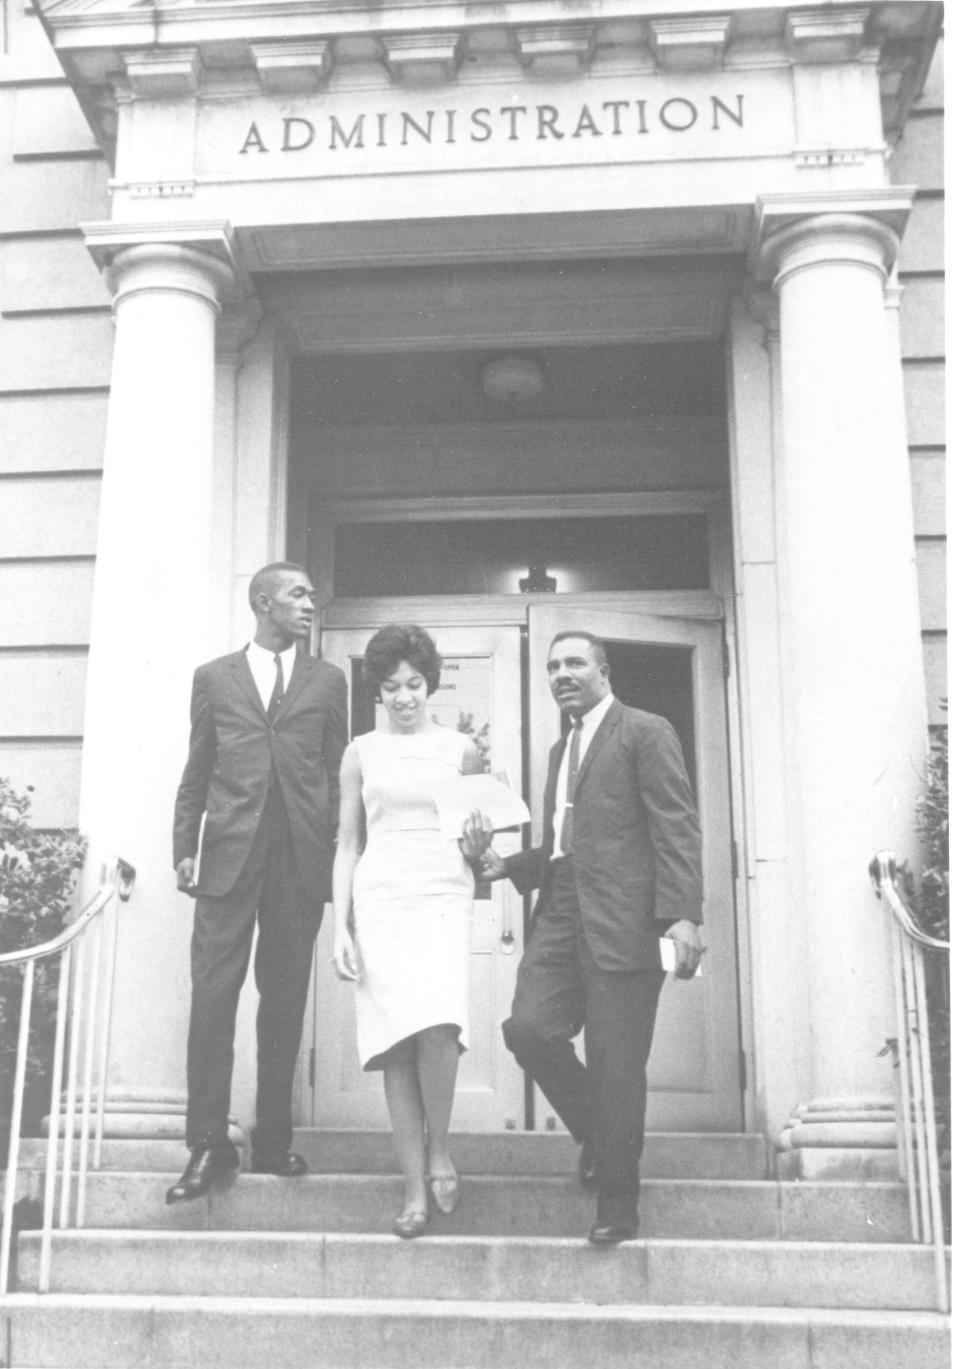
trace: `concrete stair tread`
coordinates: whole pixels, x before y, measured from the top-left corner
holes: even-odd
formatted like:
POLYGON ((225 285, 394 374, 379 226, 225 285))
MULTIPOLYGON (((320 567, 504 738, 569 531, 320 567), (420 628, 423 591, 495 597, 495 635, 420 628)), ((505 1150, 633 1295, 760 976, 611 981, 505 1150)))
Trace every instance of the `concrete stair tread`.
MULTIPOLYGON (((584 1239, 460 1236, 429 1232, 416 1242, 402 1242, 389 1233, 359 1234, 212 1231, 86 1230, 53 1233, 52 1288, 55 1292, 114 1292, 218 1297, 227 1286, 235 1295, 335 1299, 345 1295, 395 1300, 428 1294, 435 1300, 582 1302, 601 1304, 763 1305, 791 1307, 921 1309, 933 1307, 933 1254, 929 1248, 904 1244, 660 1239, 644 1238, 599 1252, 584 1239)), ((21 1289, 35 1288, 41 1236, 35 1231, 20 1237, 21 1289)))
POLYGON ((422 1298, 384 1299, 356 1298, 257 1298, 222 1295, 215 1297, 177 1295, 14 1293, 5 1298, 6 1311, 61 1309, 93 1314, 101 1310, 160 1313, 225 1313, 241 1319, 266 1314, 293 1317, 336 1315, 361 1318, 377 1312, 397 1317, 418 1318, 426 1313, 441 1319, 473 1318, 479 1321, 494 1320, 563 1318, 572 1320, 740 1322, 745 1318, 772 1324, 914 1325, 933 1328, 950 1322, 949 1314, 930 1311, 905 1311, 897 1309, 833 1309, 750 1306, 734 1307, 685 1303, 612 1305, 578 1302, 513 1301, 496 1305, 485 1300, 445 1300, 422 1298))
MULTIPOLYGON (((760 1179, 767 1175, 766 1139, 756 1133, 649 1133, 645 1141, 644 1170, 652 1177, 679 1178, 694 1174, 701 1178, 760 1179)), ((452 1148, 463 1173, 567 1176, 576 1169, 578 1147, 565 1132, 515 1132, 487 1133, 462 1132, 452 1135, 452 1148)), ((335 1173, 393 1174, 396 1168, 391 1135, 383 1128, 343 1129, 297 1128, 292 1148, 304 1153, 313 1172, 335 1173)), ((139 1131, 109 1135, 104 1141, 104 1162, 109 1169, 167 1171, 181 1166, 184 1153, 182 1130, 172 1130, 164 1136, 146 1137, 139 1131)), ((30 1139, 23 1141, 21 1163, 26 1168, 43 1168, 46 1156, 46 1141, 30 1139)))
MULTIPOLYGON (((289 1180, 243 1173, 220 1182, 201 1200, 168 1208, 163 1197, 176 1172, 99 1172, 89 1174, 86 1194, 88 1226, 190 1230, 216 1228, 255 1231, 306 1230, 383 1232, 399 1204, 403 1184, 397 1175, 311 1175, 289 1180)), ((641 1233, 647 1237, 900 1241, 909 1238, 909 1220, 904 1186, 883 1181, 822 1183, 757 1180, 649 1179, 642 1183, 640 1205, 641 1233)), ((448 1234, 506 1236, 583 1236, 596 1217, 595 1198, 581 1189, 574 1176, 464 1176, 461 1208, 443 1224, 448 1234)), ((20 1191, 41 1197, 42 1175, 27 1175, 20 1191)))

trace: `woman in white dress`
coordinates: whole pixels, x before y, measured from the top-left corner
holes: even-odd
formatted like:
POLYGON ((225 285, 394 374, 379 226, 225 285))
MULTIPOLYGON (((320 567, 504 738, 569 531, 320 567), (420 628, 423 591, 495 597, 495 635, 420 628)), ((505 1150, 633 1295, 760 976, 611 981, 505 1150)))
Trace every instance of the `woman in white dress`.
POLYGON ((392 1228, 406 1239, 423 1233, 429 1219, 430 1197, 440 1213, 451 1214, 459 1200, 459 1181, 449 1148, 449 1125, 460 1053, 467 1048, 470 923, 475 878, 468 862, 479 859, 490 843, 489 823, 476 811, 467 818, 459 841, 441 836, 435 796, 445 782, 483 769, 471 739, 432 721, 427 699, 438 688, 442 660, 429 633, 416 625, 389 625, 375 634, 364 652, 364 677, 385 708, 385 728, 356 737, 345 751, 341 771, 341 805, 337 853, 334 866, 334 966, 340 978, 355 981, 358 1049, 364 1070, 383 1070, 385 1094, 405 1187, 404 1206, 392 1228))

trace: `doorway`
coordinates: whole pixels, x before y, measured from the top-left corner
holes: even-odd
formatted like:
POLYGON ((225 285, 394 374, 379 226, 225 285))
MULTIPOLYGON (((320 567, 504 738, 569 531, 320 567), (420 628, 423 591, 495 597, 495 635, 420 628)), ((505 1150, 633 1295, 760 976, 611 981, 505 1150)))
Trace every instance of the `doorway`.
MULTIPOLYGON (((638 595, 629 606, 610 607, 609 597, 535 595, 518 604, 516 596, 474 600, 380 600, 329 605, 324 617, 323 654, 347 674, 353 735, 377 722, 360 684, 359 661, 373 631, 387 621, 416 620, 432 632, 446 661, 440 687, 433 699, 436 720, 474 735, 493 772, 503 772, 528 801, 534 820, 524 834, 497 834, 496 847, 503 855, 540 839, 547 754, 559 734, 559 719, 543 670, 550 641, 557 632, 585 627, 603 638, 610 656, 615 691, 624 703, 666 715, 679 733, 704 827, 707 956, 703 979, 665 985, 649 1069, 648 1125, 654 1130, 738 1130, 743 1124, 722 632, 719 609, 704 595, 699 617, 685 616, 672 596, 638 595)), ((471 992, 471 1049, 461 1063, 453 1125, 463 1131, 550 1130, 559 1125, 543 1098, 525 1089, 524 1079, 502 1042, 499 1024, 507 1017, 530 909, 505 880, 478 896, 473 909, 471 992)), ((356 1057, 351 987, 335 982, 330 967, 332 928, 325 925, 318 943, 309 1116, 313 1125, 356 1127, 387 1125, 379 1075, 363 1075, 356 1057)))

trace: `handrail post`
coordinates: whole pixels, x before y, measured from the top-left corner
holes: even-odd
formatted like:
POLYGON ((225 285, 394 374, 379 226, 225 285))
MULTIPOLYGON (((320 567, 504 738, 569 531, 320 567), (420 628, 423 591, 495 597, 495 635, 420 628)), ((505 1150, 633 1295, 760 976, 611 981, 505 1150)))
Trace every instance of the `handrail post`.
POLYGON ((81 1034, 84 1038, 77 1209, 77 1224, 84 1223, 95 1055, 99 1056, 95 1165, 100 1165, 116 957, 118 904, 131 898, 137 870, 129 863, 117 857, 105 866, 100 887, 76 918, 47 943, 0 954, 0 969, 22 968, 23 980, 2 1222, 0 1226, 0 1296, 8 1291, 13 1252, 14 1210, 18 1177, 23 1106, 37 961, 59 957, 49 1125, 46 1150, 38 1291, 49 1290, 53 1230, 56 1213, 58 1176, 60 1183, 58 1227, 70 1225, 74 1140, 81 1034), (84 996, 91 925, 97 922, 86 1002, 84 996), (62 1168, 58 1168, 61 1122, 63 1127, 62 1168), (112 912, 113 919, 105 936, 105 916, 112 912), (70 1022, 69 1048, 66 1039, 68 1018, 70 1022), (100 1028, 99 1051, 94 1052, 100 1028), (68 1076, 64 1092, 64 1065, 68 1076))
POLYGON ((33 993, 35 960, 29 960, 26 965, 23 977, 20 1017, 8 1154, 4 1191, 4 1205, 2 1231, 0 1235, 0 1295, 8 1292, 14 1207, 18 1172, 19 1146, 29 1029, 33 993))
POLYGON ((936 1301, 939 1311, 947 1312, 949 1305, 934 1091, 931 1061, 925 956, 928 952, 949 954, 950 943, 933 936, 919 926, 897 887, 898 867, 893 852, 879 851, 870 864, 869 871, 876 895, 891 915, 893 939, 893 966, 897 1021, 898 1061, 901 1080, 900 1134, 899 1142, 905 1161, 913 1240, 932 1247, 936 1301))

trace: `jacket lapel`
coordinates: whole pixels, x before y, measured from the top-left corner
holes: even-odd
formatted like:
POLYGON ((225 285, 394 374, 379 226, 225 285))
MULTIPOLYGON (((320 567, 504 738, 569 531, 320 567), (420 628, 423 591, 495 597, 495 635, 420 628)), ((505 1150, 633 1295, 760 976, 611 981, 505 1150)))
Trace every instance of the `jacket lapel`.
POLYGON ((615 698, 599 725, 579 765, 574 792, 578 792, 584 777, 599 751, 613 731, 620 719, 623 707, 615 698))

